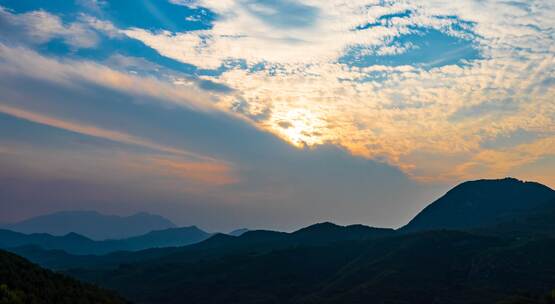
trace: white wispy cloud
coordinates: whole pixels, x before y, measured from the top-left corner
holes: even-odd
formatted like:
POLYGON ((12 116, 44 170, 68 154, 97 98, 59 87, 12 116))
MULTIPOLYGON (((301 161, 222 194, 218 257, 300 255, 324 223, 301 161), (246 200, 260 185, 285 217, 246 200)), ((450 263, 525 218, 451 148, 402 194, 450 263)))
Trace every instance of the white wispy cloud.
POLYGON ((140 76, 120 71, 103 64, 91 61, 79 60, 64 60, 47 57, 25 47, 11 47, 0 43, 0 72, 6 77, 19 77, 24 76, 43 80, 70 87, 80 87, 81 81, 120 91, 136 96, 138 100, 148 97, 159 102, 193 108, 200 111, 209 111, 218 110, 212 102, 215 97, 199 88, 192 82, 175 85, 168 81, 151 76, 140 76))
POLYGON ((63 23, 60 17, 44 11, 33 11, 21 14, 15 14, 0 5, 0 23, 3 25, 0 29, 0 33, 5 37, 13 37, 13 40, 24 41, 26 40, 31 43, 44 43, 56 38, 62 39, 70 46, 76 48, 89 48, 97 45, 99 38, 97 34, 87 26, 79 22, 67 23, 63 23))
MULTIPOLYGON (((204 68, 212 69, 224 64, 226 60, 244 60, 249 64, 265 63, 279 65, 293 64, 297 65, 318 64, 336 61, 350 46, 361 45, 368 47, 381 47, 389 40, 411 32, 410 26, 419 26, 442 29, 449 33, 457 34, 452 30, 447 30, 456 20, 415 13, 411 18, 393 18, 387 26, 380 25, 368 30, 355 31, 355 27, 375 22, 381 16, 405 11, 413 7, 407 4, 392 4, 385 7, 377 4, 357 1, 347 3, 332 1, 324 3, 317 1, 295 4, 301 7, 298 12, 286 7, 293 5, 294 1, 284 3, 276 2, 238 1, 199 1, 197 4, 215 11, 220 17, 211 29, 176 33, 166 31, 154 32, 145 29, 133 28, 123 31, 127 36, 140 40, 155 49, 163 55, 204 68), (297 19, 309 19, 303 22, 297 19), (308 6, 311 10, 303 9, 308 6)), ((393 50, 394 46, 390 46, 388 52, 398 53, 403 50, 393 50)))

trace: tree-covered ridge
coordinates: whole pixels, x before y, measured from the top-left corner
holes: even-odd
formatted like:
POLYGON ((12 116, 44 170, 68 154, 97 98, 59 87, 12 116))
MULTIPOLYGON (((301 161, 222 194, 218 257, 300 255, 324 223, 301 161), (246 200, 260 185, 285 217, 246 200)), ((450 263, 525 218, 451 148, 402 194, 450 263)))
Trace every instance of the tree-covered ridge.
POLYGON ((504 300, 498 302, 497 304, 555 304, 555 288, 551 292, 543 295, 538 295, 527 293, 511 296, 504 300))
POLYGON ((49 270, 44 269, 16 255, 0 250, 0 304, 50 304, 73 304, 77 303, 82 304, 114 304, 127 303, 125 300, 113 293, 90 284, 80 282, 64 275, 55 273, 49 270))
POLYGON ((524 297, 519 295, 543 295, 550 292, 555 285, 555 239, 547 237, 521 239, 497 237, 457 231, 435 231, 430 232, 360 241, 348 241, 324 245, 299 246, 269 251, 237 251, 233 254, 191 259, 184 253, 180 253, 182 259, 166 259, 123 265, 116 269, 107 270, 69 271, 72 275, 117 290, 130 299, 142 303, 156 303, 177 304, 186 299, 191 303, 279 303, 298 304, 383 303, 440 304, 547 303, 539 296, 524 297))

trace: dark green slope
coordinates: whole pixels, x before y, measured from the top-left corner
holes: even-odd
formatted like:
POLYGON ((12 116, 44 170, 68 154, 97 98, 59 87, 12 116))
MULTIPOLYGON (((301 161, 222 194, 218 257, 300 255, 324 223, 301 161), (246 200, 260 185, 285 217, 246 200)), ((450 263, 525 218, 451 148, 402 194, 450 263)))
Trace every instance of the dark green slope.
POLYGON ((535 294, 542 294, 555 287, 555 261, 551 258, 555 253, 555 239, 541 239, 522 242, 491 237, 445 231, 447 232, 430 232, 420 235, 412 235, 398 243, 394 240, 388 240, 376 245, 380 247, 362 255, 341 271, 339 278, 331 283, 322 291, 316 292, 313 297, 314 303, 366 303, 372 298, 378 303, 495 303, 519 291, 535 294))
POLYGON ((486 228, 476 229, 477 232, 494 234, 502 236, 524 237, 535 236, 546 236, 555 237, 555 199, 547 203, 543 206, 536 209, 520 217, 515 217, 486 228))
POLYGON ((468 229, 491 226, 517 218, 522 217, 531 212, 535 212, 539 208, 544 208, 546 203, 555 199, 555 191, 544 185, 532 182, 525 182, 511 178, 507 178, 499 180, 481 180, 465 182, 455 187, 423 210, 400 230, 404 232, 410 232, 440 229, 468 229))
POLYGON ((418 303, 496 303, 520 291, 543 295, 555 286, 555 239, 545 238, 522 240, 506 239, 461 232, 438 231, 425 233, 363 241, 351 241, 322 246, 298 247, 262 253, 242 254, 192 262, 146 263, 127 265, 108 271, 70 271, 73 275, 115 289, 138 303, 180 303, 186 300, 195 303, 418 303))
POLYGON ((71 304, 75 303, 92 304, 112 303, 117 304, 127 302, 113 293, 107 291, 89 284, 82 283, 66 276, 47 270, 41 268, 16 255, 0 250, 0 303, 5 304, 33 303, 42 304, 62 304, 66 303, 71 304))

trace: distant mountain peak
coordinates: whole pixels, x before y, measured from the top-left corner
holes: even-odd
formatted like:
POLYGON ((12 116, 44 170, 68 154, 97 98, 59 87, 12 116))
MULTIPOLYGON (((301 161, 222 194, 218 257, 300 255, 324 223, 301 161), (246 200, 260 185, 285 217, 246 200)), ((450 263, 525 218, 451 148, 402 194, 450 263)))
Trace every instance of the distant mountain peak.
POLYGON ((400 230, 407 231, 417 231, 439 229, 461 229, 482 227, 492 225, 538 208, 555 198, 555 191, 548 187, 537 182, 523 181, 510 177, 500 179, 484 179, 464 182, 451 189, 443 196, 426 207, 405 226, 400 230))
POLYGON ((319 231, 325 231, 336 230, 341 229, 346 227, 342 226, 341 226, 331 222, 327 221, 326 222, 322 222, 314 224, 311 225, 300 229, 292 233, 297 234, 310 232, 319 231))
POLYGON ((151 231, 172 228, 176 227, 176 225, 164 217, 143 212, 128 216, 110 215, 103 214, 96 211, 84 210, 68 210, 39 216, 6 226, 5 228, 15 231, 25 233, 45 233, 60 236, 73 232, 89 238, 98 240, 109 239, 118 239, 141 235, 151 231))
POLYGON ((229 232, 228 235, 235 236, 240 236, 245 233, 249 231, 249 229, 245 228, 239 228, 241 229, 236 229, 229 232))
POLYGON ((74 232, 71 232, 63 236, 64 238, 68 239, 81 240, 85 240, 89 241, 90 239, 86 237, 74 232))

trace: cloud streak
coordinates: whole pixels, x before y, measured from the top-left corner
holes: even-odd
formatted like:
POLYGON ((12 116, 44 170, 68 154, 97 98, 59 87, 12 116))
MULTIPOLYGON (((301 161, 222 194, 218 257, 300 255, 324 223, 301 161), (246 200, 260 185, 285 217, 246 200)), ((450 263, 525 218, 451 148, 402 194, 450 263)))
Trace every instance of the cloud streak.
POLYGON ((0 112, 6 114, 33 122, 86 135, 105 139, 123 144, 140 146, 146 148, 160 152, 181 156, 189 157, 200 160, 214 161, 214 159, 204 156, 174 148, 157 144, 151 141, 118 131, 109 130, 95 126, 82 124, 74 122, 63 120, 48 116, 19 109, 10 106, 0 105, 0 112))

